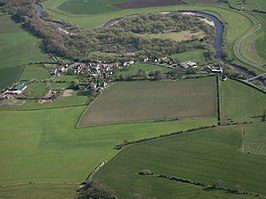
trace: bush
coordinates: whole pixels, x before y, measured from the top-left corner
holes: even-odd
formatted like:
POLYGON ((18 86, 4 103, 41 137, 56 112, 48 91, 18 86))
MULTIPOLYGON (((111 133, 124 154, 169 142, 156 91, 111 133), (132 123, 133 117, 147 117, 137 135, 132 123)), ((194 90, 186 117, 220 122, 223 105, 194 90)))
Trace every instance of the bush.
POLYGON ((149 175, 153 175, 153 172, 147 169, 143 169, 137 173, 140 175, 144 175, 145 176, 149 175))

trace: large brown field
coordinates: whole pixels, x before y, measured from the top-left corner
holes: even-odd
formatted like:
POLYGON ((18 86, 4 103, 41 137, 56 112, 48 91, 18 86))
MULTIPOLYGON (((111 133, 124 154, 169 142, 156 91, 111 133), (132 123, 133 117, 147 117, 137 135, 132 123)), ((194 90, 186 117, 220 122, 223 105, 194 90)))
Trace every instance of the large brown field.
POLYGON ((119 123, 124 123, 140 121, 145 121, 168 120, 193 117, 211 117, 216 116, 217 103, 216 98, 216 81, 214 77, 210 77, 206 78, 171 81, 150 81, 116 82, 94 101, 87 109, 80 120, 78 126, 89 126, 119 123))

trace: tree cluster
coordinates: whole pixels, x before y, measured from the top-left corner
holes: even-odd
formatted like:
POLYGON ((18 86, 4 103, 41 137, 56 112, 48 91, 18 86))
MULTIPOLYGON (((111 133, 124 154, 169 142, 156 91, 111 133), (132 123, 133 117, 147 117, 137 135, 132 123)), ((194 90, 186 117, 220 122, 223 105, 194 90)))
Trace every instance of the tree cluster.
POLYGON ((75 199, 115 199, 114 191, 108 187, 96 181, 90 181, 92 182, 87 182, 82 189, 81 189, 79 194, 77 198, 75 199))

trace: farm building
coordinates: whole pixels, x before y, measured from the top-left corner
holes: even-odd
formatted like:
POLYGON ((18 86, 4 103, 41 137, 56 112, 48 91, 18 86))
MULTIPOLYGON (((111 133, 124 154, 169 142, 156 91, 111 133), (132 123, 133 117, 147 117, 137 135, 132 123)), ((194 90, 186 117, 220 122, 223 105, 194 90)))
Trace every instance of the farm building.
POLYGON ((27 87, 24 83, 20 83, 18 84, 17 84, 11 88, 11 89, 6 92, 10 94, 15 94, 20 95, 27 87))
POLYGON ((209 72, 216 73, 223 73, 223 71, 222 67, 218 66, 220 67, 215 67, 207 66, 207 69, 205 69, 209 72))
POLYGON ((187 68, 196 68, 197 67, 197 63, 190 61, 186 61, 188 62, 183 62, 179 65, 182 65, 180 66, 186 69, 187 68))

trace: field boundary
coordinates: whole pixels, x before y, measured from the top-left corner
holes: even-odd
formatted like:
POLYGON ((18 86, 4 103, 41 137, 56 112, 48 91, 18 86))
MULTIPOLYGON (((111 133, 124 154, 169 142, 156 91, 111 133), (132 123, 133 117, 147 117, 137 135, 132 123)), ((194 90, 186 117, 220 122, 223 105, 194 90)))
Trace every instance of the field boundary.
POLYGON ((47 182, 35 181, 32 181, 28 182, 21 183, 9 184, 4 184, 0 185, 0 188, 13 187, 22 186, 29 185, 40 184, 55 185, 81 185, 81 183, 77 182, 47 182))

